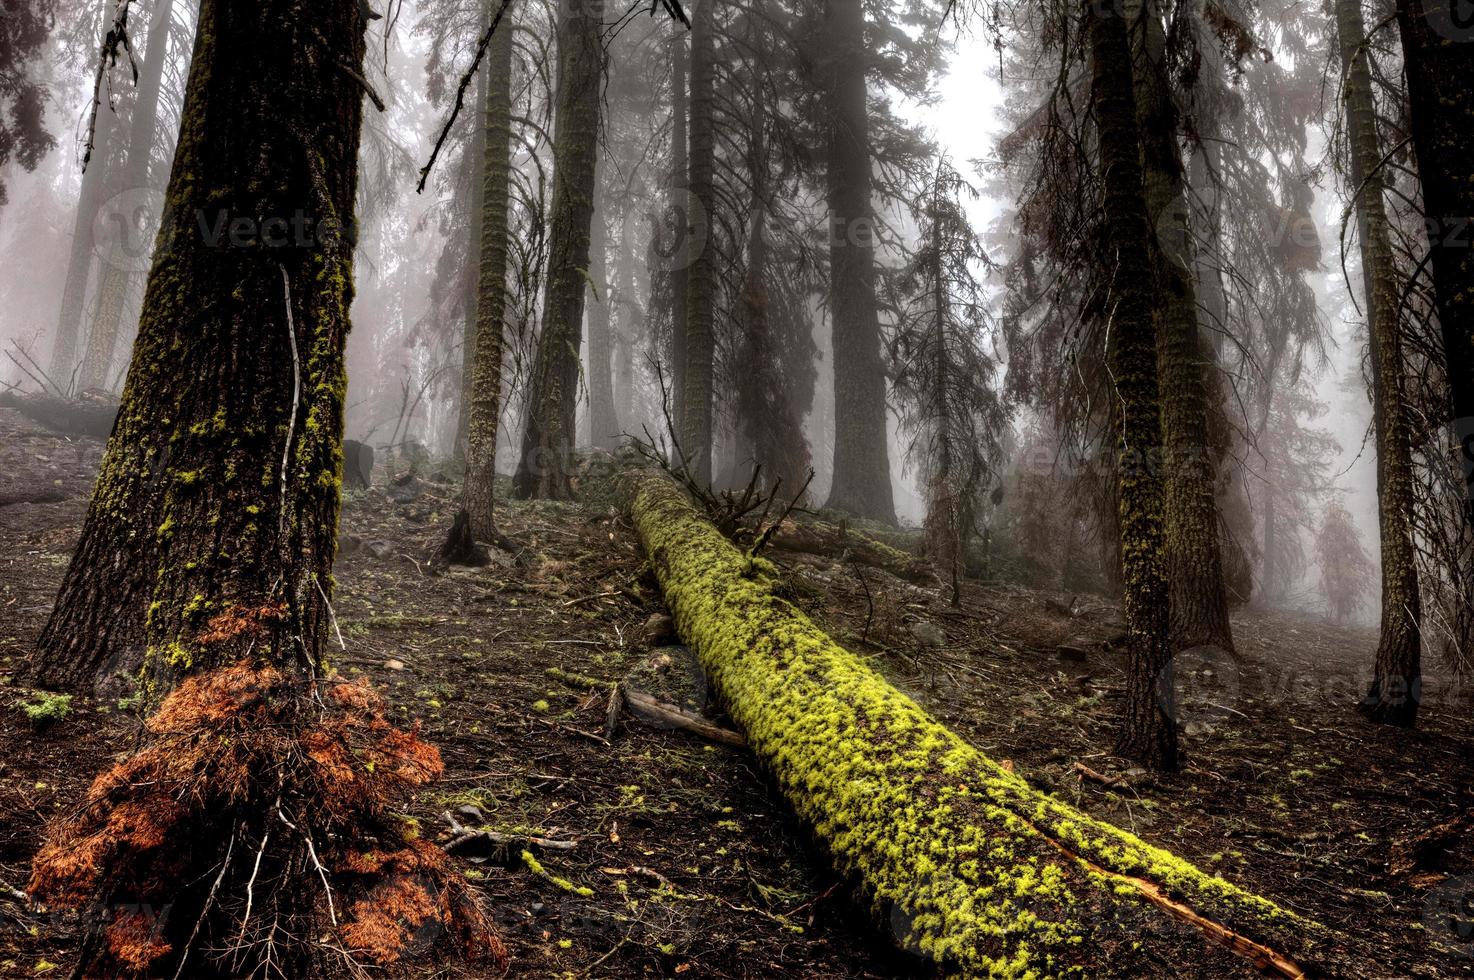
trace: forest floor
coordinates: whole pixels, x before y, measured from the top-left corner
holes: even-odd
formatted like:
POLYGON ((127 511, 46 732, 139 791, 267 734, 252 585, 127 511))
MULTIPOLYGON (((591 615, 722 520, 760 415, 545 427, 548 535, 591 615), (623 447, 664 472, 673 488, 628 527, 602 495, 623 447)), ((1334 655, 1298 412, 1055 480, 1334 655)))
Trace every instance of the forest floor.
MULTIPOLYGON (((629 528, 611 512, 577 505, 502 503, 501 528, 523 549, 480 569, 434 574, 427 561, 453 512, 454 486, 424 472, 417 499, 397 504, 380 488, 351 494, 345 510, 335 612, 347 647, 332 656, 334 668, 370 681, 444 753, 447 775, 409 807, 429 837, 448 838, 447 810, 459 823, 575 843, 541 854, 542 875, 489 852, 462 852, 464 870, 492 908, 513 953, 513 977, 884 977, 917 975, 836 878, 749 753, 623 716, 606 738, 606 696, 562 683, 549 668, 620 681, 722 719, 688 653, 649 622, 665 610, 629 528)), ((1346 934, 1372 977, 1474 975, 1474 937, 1447 927, 1474 902, 1474 835, 1449 823, 1470 810, 1474 720, 1469 693, 1430 677, 1420 730, 1408 734, 1366 725, 1351 707, 1375 648, 1376 634, 1286 615, 1244 610, 1235 617, 1239 662, 1185 658, 1182 669, 1189 767, 1178 776, 1149 778, 1108 755, 1123 684, 1118 609, 1096 598, 969 581, 958 609, 939 593, 848 563, 777 552, 800 604, 842 641, 981 749, 1062 798, 1346 934)), ((67 975, 79 939, 75 920, 21 908, 5 891, 23 884, 46 823, 77 804, 91 778, 134 744, 139 721, 117 705, 79 699, 67 719, 38 736, 16 705, 28 695, 12 681, 40 630, 79 531, 101 443, 43 433, 9 410, 0 410, 0 492, 45 488, 54 501, 0 506, 0 976, 67 975)), ((1199 976, 1249 975, 1217 950, 1202 949, 1199 976)), ((483 975, 454 965, 450 976, 483 975)))

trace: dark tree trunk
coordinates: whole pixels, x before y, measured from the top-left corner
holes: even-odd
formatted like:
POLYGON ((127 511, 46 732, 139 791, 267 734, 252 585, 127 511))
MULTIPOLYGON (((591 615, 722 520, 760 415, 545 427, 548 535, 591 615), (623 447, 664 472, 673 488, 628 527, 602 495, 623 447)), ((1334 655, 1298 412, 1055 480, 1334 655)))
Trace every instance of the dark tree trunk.
POLYGON ((1398 292, 1383 194, 1384 178, 1376 169, 1382 157, 1368 56, 1363 43, 1366 33, 1360 0, 1336 0, 1336 17, 1342 63, 1345 67, 1344 91, 1350 154, 1350 183, 1355 192, 1371 352, 1377 459, 1382 577, 1381 628, 1374 677, 1362 706, 1374 720, 1409 727, 1415 722, 1421 687, 1420 599, 1413 539, 1414 499, 1408 409, 1404 389, 1405 361, 1398 305, 1398 292))
POLYGON ((862 0, 827 0, 827 59, 823 70, 830 117, 828 137, 828 204, 830 212, 830 286, 835 414, 833 477, 827 507, 888 523, 896 522, 888 452, 886 379, 875 291, 874 228, 871 193, 872 178, 867 105, 867 71, 869 60, 862 0))
POLYGON ((1155 277, 1145 201, 1132 72, 1132 54, 1124 18, 1093 3, 1087 8, 1093 64, 1092 97, 1100 150, 1099 170, 1103 191, 1104 245, 1102 279, 1113 284, 1107 299, 1111 316, 1107 355, 1115 385, 1117 437, 1117 487, 1125 615, 1130 647, 1125 712, 1116 752, 1157 769, 1174 770, 1179 764, 1173 705, 1172 654, 1169 638, 1168 593, 1164 551, 1162 478, 1151 456, 1161 434, 1154 313, 1155 277))
POLYGON ((1212 369, 1202 345, 1192 261, 1193 250, 1185 174, 1178 145, 1178 117, 1166 74, 1164 30, 1153 2, 1140 4, 1142 42, 1134 60, 1138 126, 1141 135, 1145 205, 1157 238, 1154 256, 1160 293, 1156 311, 1165 495, 1165 528, 1173 641, 1181 648, 1211 645, 1233 650, 1219 533, 1215 461, 1210 452, 1209 387, 1212 369))
POLYGON ((1474 527, 1474 101, 1467 96, 1474 73, 1474 23, 1460 0, 1401 0, 1398 6, 1413 141, 1429 232, 1435 299, 1443 338, 1450 389, 1453 437, 1460 452, 1464 482, 1463 522, 1474 527))
POLYGON ((34 674, 49 686, 74 686, 126 672, 142 677, 151 698, 183 675, 243 659, 245 638, 208 643, 204 638, 218 618, 271 611, 270 641, 255 645, 253 656, 284 670, 310 672, 319 665, 338 515, 344 379, 343 355, 352 287, 351 226, 356 182, 361 90, 341 64, 359 65, 365 47, 356 3, 288 0, 243 4, 204 0, 178 145, 132 364, 82 535, 39 645, 34 674), (209 229, 245 216, 292 222, 299 215, 310 230, 310 244, 277 248, 209 240, 209 229))
MULTIPOLYGON (((714 334, 717 250, 704 242, 691 256, 687 272, 687 302, 685 364, 680 412, 680 448, 693 479, 700 485, 708 484, 712 477, 714 334)), ((688 220, 692 213, 714 214, 716 206, 714 194, 715 139, 714 124, 715 94, 715 0, 697 0, 693 14, 691 37, 690 107, 688 199, 688 220)))
POLYGON ((480 163, 479 228, 476 316, 469 392, 463 396, 469 403, 467 430, 468 446, 463 502, 472 539, 491 542, 496 536, 493 495, 502 383, 504 322, 508 297, 507 282, 510 184, 512 140, 511 117, 513 25, 509 17, 497 26, 487 49, 484 110, 480 147, 483 155, 480 163))
MULTIPOLYGON (((80 386, 83 390, 106 387, 115 379, 114 367, 128 296, 134 291, 139 262, 146 263, 148 257, 135 253, 152 243, 134 239, 134 233, 144 234, 138 215, 130 208, 108 217, 124 225, 112 228, 106 252, 100 256, 101 281, 81 369, 80 386)), ((150 165, 158 127, 158 116, 174 0, 156 0, 149 12, 147 41, 121 164, 111 175, 108 191, 111 200, 144 202, 149 199, 142 193, 151 188, 150 165)))
POLYGON ((512 490, 518 498, 572 499, 571 477, 579 362, 577 346, 581 335, 595 185, 601 84, 603 75, 602 0, 563 0, 558 48, 557 109, 554 138, 554 184, 551 208, 548 266, 541 331, 528 397, 522 452, 512 490))

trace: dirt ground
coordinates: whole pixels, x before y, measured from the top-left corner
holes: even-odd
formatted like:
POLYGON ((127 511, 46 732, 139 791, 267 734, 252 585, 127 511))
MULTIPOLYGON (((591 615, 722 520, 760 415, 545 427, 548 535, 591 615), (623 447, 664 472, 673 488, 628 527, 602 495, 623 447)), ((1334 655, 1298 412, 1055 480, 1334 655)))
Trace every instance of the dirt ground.
MULTIPOLYGON (((748 753, 622 716, 606 738, 607 697, 560 681, 550 668, 629 683, 723 720, 688 652, 646 625, 663 607, 629 528, 614 514, 576 505, 502 504, 502 528, 523 550, 481 569, 434 574, 426 560, 448 523, 455 487, 427 470, 415 500, 396 503, 382 486, 349 496, 335 608, 345 647, 332 657, 339 672, 368 679, 444 753, 447 774, 409 807, 427 835, 449 839, 448 814, 459 823, 570 843, 541 853, 542 875, 491 851, 462 851, 463 870, 492 908, 513 953, 512 975, 530 977, 886 977, 919 975, 836 878, 748 753)), ((1255 610, 1236 615, 1239 660, 1185 655, 1180 671, 1190 766, 1178 776, 1150 779, 1108 756, 1123 680, 1117 609, 1099 599, 972 582, 955 610, 943 595, 849 563, 779 553, 801 606, 946 723, 1060 797, 1344 933, 1371 977, 1474 977, 1474 842, 1456 819, 1470 811, 1474 699, 1437 674, 1429 678, 1420 730, 1396 733, 1365 724, 1351 707, 1375 650, 1376 634, 1255 610)), ((37 736, 17 705, 27 694, 12 681, 44 621, 82 520, 101 444, 38 431, 14 412, 0 409, 0 492, 42 487, 61 500, 0 506, 0 976, 66 975, 76 955, 77 922, 7 900, 6 886, 21 887, 46 823, 76 804, 93 775, 134 744, 139 721, 119 705, 79 699, 66 720, 37 736)), ((462 966, 411 964, 416 976, 481 976, 462 966)), ((1222 953, 1201 953, 1222 976, 1222 953)), ((1164 959, 1160 975, 1182 971, 1164 959)))

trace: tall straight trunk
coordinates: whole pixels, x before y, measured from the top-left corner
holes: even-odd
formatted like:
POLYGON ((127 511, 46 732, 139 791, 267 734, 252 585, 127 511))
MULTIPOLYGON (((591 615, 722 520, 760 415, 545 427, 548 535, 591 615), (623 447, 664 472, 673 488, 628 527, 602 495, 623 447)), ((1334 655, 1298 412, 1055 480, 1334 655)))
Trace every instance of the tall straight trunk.
POLYGON ((591 304, 587 319, 588 344, 586 373, 589 398, 591 445, 599 449, 611 450, 616 447, 620 431, 620 421, 615 409, 611 372, 612 348, 611 327, 612 298, 608 267, 608 233, 603 217, 597 209, 592 223, 589 268, 591 304))
MULTIPOLYGON (((102 277, 79 380, 83 389, 104 388, 114 379, 113 371, 124 314, 138 274, 138 266, 143 257, 130 252, 145 243, 133 240, 133 232, 145 233, 137 223, 141 217, 151 226, 153 217, 126 212, 117 216, 128 223, 114 230, 106 252, 100 256, 102 277)), ((158 117, 174 0, 156 0, 149 11, 148 32, 136 99, 127 131, 123 162, 111 176, 110 197, 138 195, 150 187, 149 172, 158 126, 158 117)))
POLYGON ((1251 510, 1241 465, 1233 452, 1238 436, 1228 414, 1231 382, 1223 370, 1223 352, 1230 310, 1221 272, 1223 243, 1217 177, 1218 144, 1207 138, 1197 143, 1190 157, 1188 181, 1190 199, 1202 203, 1202 212, 1190 208, 1189 215, 1201 214, 1202 230, 1200 236, 1209 246, 1193 250, 1194 278, 1201 309, 1200 336, 1209 376, 1208 380, 1210 447, 1217 480, 1216 495, 1225 586, 1230 606, 1247 604, 1253 593, 1253 550, 1248 543, 1252 530, 1251 510))
MULTIPOLYGON (((702 486, 710 482, 712 476, 714 335, 716 291, 716 249, 704 244, 691 256, 687 271, 687 303, 685 365, 680 413, 680 449, 692 477, 702 486)), ((714 119, 715 97, 715 0, 697 0, 692 16, 691 45, 688 199, 688 215, 698 209, 707 213, 715 212, 714 183, 715 145, 714 119)))
POLYGON ((219 618, 269 613, 269 637, 253 648, 257 661, 309 674, 319 666, 339 508, 344 377, 343 353, 352 287, 352 247, 345 233, 354 212, 361 91, 341 63, 360 64, 365 46, 356 4, 277 0, 248 5, 204 0, 178 144, 131 367, 80 540, 38 645, 34 673, 47 685, 75 685, 138 671, 152 694, 181 676, 246 658, 247 630, 234 639, 207 638, 219 618), (311 244, 279 248, 211 243, 207 230, 240 218, 290 219, 307 217, 311 244))
POLYGON ((1466 94, 1474 69, 1474 25, 1454 0, 1400 0, 1398 14, 1406 75, 1413 142, 1429 231, 1435 299, 1444 344, 1450 391, 1453 436, 1459 448, 1463 479, 1463 511, 1465 526, 1474 526, 1474 105, 1466 94))
POLYGON ((681 224, 675 231, 676 239, 672 244, 673 252, 670 258, 671 314, 671 411, 678 421, 684 394, 688 306, 688 265, 690 257, 692 216, 688 212, 688 169, 689 161, 688 138, 689 102, 688 93, 689 60, 687 31, 677 24, 672 46, 671 67, 672 111, 671 165, 669 191, 681 224))
MULTIPOLYGON (((104 104, 97 112, 93 143, 95 147, 91 160, 83 172, 59 314, 53 342, 50 374, 57 384, 66 385, 78 370, 83 316, 94 260, 94 225, 108 194, 107 171, 111 147, 117 127, 116 115, 104 104)), ((104 34, 110 27, 115 4, 106 1, 101 4, 104 34)))
POLYGON ((895 519, 888 450, 886 377, 875 289, 872 166, 867 107, 867 68, 870 62, 865 39, 863 0, 827 0, 827 60, 824 79, 830 117, 827 148, 828 205, 830 213, 830 296, 835 404, 842 409, 836 410, 832 485, 826 506, 891 524, 895 519))
POLYGON ((563 0, 558 42, 557 109, 554 138, 554 185, 551 209, 548 267, 540 338, 531 377, 521 458, 512 487, 517 498, 572 499, 570 475, 574 445, 578 369, 578 345, 581 334, 596 172, 600 93, 604 62, 602 39, 602 0, 563 0))
POLYGON ((1337 0, 1335 10, 1342 62, 1345 72, 1344 90, 1350 153, 1350 179, 1355 192, 1372 363, 1375 432, 1376 436, 1382 578, 1381 630, 1373 680, 1362 706, 1375 721, 1407 726, 1414 724, 1421 690, 1420 600, 1413 539, 1414 500, 1408 409, 1403 388, 1405 363, 1398 305, 1398 291, 1382 190, 1384 180, 1377 168, 1382 157, 1368 56, 1363 43, 1367 33, 1359 0, 1337 0))
POLYGON ((507 280, 512 139, 511 116, 513 25, 509 17, 497 27, 488 45, 480 160, 479 225, 476 313, 469 391, 462 398, 469 403, 467 431, 468 445, 463 500, 473 540, 491 540, 495 535, 493 491, 501 398, 505 312, 508 300, 507 280))
POLYGON ((634 258, 626 244, 622 242, 618 252, 619 286, 617 301, 611 304, 619 313, 612 333, 613 357, 613 383, 617 418, 632 423, 635 417, 634 404, 634 353, 631 338, 633 331, 626 325, 643 320, 643 312, 635 298, 636 283, 633 265, 634 258))
MULTIPOLYGON (((469 450, 469 430, 474 394, 479 316, 478 303, 485 287, 480 277, 482 250, 487 232, 484 223, 488 215, 484 201, 489 129, 492 123, 490 102, 489 76, 496 72, 489 64, 476 80, 476 122, 468 149, 470 198, 466 227, 466 244, 468 260, 475 258, 477 275, 466 275, 461 360, 460 390, 456 406, 457 411, 453 453, 458 458, 465 458, 469 450)), ((488 11, 482 10, 482 30, 488 23, 488 11)))
POLYGON ((1164 30, 1155 4, 1144 0, 1137 9, 1143 27, 1134 33, 1145 40, 1134 61, 1137 122, 1141 138, 1145 205, 1156 234, 1155 263, 1160 290, 1156 313, 1165 497, 1165 528, 1173 641, 1181 648, 1211 645, 1231 651, 1233 647, 1219 535, 1215 462, 1210 452, 1208 395, 1212 368, 1202 346, 1192 260, 1193 252, 1185 174, 1178 145, 1178 115, 1166 75, 1164 30))
POLYGON ((1122 730, 1115 751, 1157 769, 1174 770, 1179 764, 1174 716, 1172 668, 1163 521, 1164 494, 1161 476, 1150 457, 1161 437, 1154 299, 1157 288, 1144 192, 1132 70, 1132 53, 1123 17, 1092 3, 1087 12, 1093 68, 1092 99, 1098 134, 1104 234, 1102 278, 1112 284, 1108 297, 1110 324, 1107 355, 1116 392, 1116 473, 1125 615, 1129 646, 1128 678, 1122 730))

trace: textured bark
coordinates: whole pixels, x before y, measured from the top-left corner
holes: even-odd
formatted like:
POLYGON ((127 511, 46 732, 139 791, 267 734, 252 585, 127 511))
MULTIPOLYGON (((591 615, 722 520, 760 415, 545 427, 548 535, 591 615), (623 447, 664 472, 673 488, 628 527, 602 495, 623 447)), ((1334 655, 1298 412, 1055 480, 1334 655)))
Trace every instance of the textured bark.
POLYGON ((1172 638, 1179 648, 1212 645, 1233 650, 1216 505, 1217 478, 1209 431, 1209 388, 1212 366, 1201 343, 1186 181, 1178 144, 1178 117, 1166 74, 1164 33, 1158 10, 1150 1, 1140 4, 1142 42, 1134 60, 1137 122, 1142 141, 1144 195, 1148 218, 1156 232, 1155 262, 1159 295, 1156 317, 1165 491, 1164 510, 1172 638))
POLYGON ((1373 680, 1362 706, 1375 721, 1407 726, 1415 722, 1421 687, 1420 599, 1413 540, 1414 499, 1408 409, 1403 387, 1405 364, 1395 273, 1383 193, 1383 178, 1377 167, 1382 157, 1368 58, 1362 43, 1367 33, 1359 0, 1337 0, 1335 11, 1342 63, 1345 69, 1344 94, 1350 150, 1350 182, 1355 192, 1371 352, 1377 461, 1382 579, 1381 629, 1373 680))
POLYGON ((589 268, 590 286, 590 305, 587 320, 587 364, 585 369, 589 396, 591 445, 598 449, 613 450, 617 444, 621 429, 614 403, 611 369, 612 355, 611 314, 613 301, 608 271, 608 233, 602 216, 596 211, 592 224, 589 268))
POLYGON ((517 498, 572 499, 570 476, 574 446, 579 359, 577 347, 581 336, 596 170, 601 85, 603 73, 602 0, 563 0, 559 35, 553 188, 549 236, 549 255, 541 333, 531 376, 521 457, 512 488, 517 498))
MULTIPOLYGON (((476 275, 466 275, 460 382, 453 453, 458 458, 464 459, 469 450, 469 431, 474 394, 479 302, 483 285, 480 278, 480 258, 486 234, 484 224, 486 213, 484 202, 488 129, 490 124, 489 77, 494 69, 489 65, 476 79, 476 112, 473 118, 477 121, 467 152, 471 173, 467 175, 470 186, 468 219, 466 229, 468 259, 477 258, 476 275)), ((483 10, 481 27, 483 31, 488 24, 487 11, 483 10)))
POLYGON ((502 381, 504 324, 508 297, 507 282, 511 156, 512 147, 511 106, 513 26, 509 18, 495 30, 487 50, 484 109, 480 150, 479 230, 476 311, 469 391, 462 397, 468 401, 467 462, 462 504, 468 514, 470 535, 476 540, 489 541, 496 536, 493 495, 502 381))
MULTIPOLYGON (((131 195, 151 187, 150 168, 158 125, 158 116, 174 0, 156 0, 149 12, 147 41, 125 143, 123 163, 110 174, 108 195, 131 195)), ((118 343, 128 299, 133 290, 137 275, 132 264, 137 258, 128 254, 133 228, 116 228, 107 253, 100 256, 101 282, 87 340, 80 376, 81 389, 106 388, 113 380, 118 343)), ((135 215, 125 214, 118 217, 133 219, 135 215)))
MULTIPOLYGON (((898 944, 931 963, 918 973, 959 977, 1154 975, 1165 970, 1160 949, 1118 941, 1122 935, 1153 935, 1172 917, 1222 946, 1225 973, 1241 955, 1271 975, 1303 978, 1306 967, 1333 975, 1338 942, 1325 928, 1237 888, 1045 794, 953 733, 784 600, 773 566, 733 548, 664 474, 636 472, 622 480, 622 496, 682 638, 700 660, 717 694, 779 790, 823 846, 839 871, 855 880, 898 944)), ((1212 968, 1198 958, 1178 968, 1212 968)), ((1149 324, 1142 347, 1151 352, 1149 324)))
POLYGON ((827 151, 828 204, 830 213, 830 285, 835 415, 833 477, 827 507, 890 523, 896 522, 888 452, 886 382, 875 290, 871 157, 867 107, 867 51, 862 0, 827 0, 827 56, 823 71, 830 118, 827 151))
MULTIPOLYGON (((680 407, 680 448, 693 480, 704 486, 712 477, 714 333, 716 290, 716 249, 706 243, 693 254, 687 270, 687 307, 684 379, 680 407)), ((715 212, 714 183, 715 145, 714 119, 715 97, 715 0, 697 0, 693 14, 691 37, 690 108, 688 196, 692 201, 687 213, 700 209, 709 214, 715 212)))
POLYGON ((340 66, 361 64, 365 46, 358 5, 347 0, 265 0, 252 4, 203 0, 178 145, 133 359, 82 534, 39 646, 34 673, 48 685, 68 685, 139 669, 151 695, 181 676, 242 659, 248 634, 205 642, 220 617, 256 614, 271 630, 248 654, 286 671, 313 671, 319 664, 336 537, 344 386, 343 352, 352 286, 351 245, 345 232, 354 209, 361 90, 340 66), (239 216, 304 216, 315 231, 306 247, 210 245, 200 227, 239 216))
POLYGON ((671 358, 671 410, 677 420, 684 396, 688 303, 688 270, 690 235, 690 217, 686 212, 687 174, 689 161, 688 138, 689 103, 688 94, 689 57, 687 46, 688 32, 678 25, 672 45, 671 70, 672 104, 671 175, 669 190, 672 201, 676 203, 682 226, 677 230, 670 270, 672 313, 671 358))
POLYGON ((1132 71, 1132 54, 1123 17, 1092 3, 1088 16, 1093 67, 1092 99, 1098 132, 1104 234, 1103 279, 1112 284, 1107 300, 1110 317, 1108 358, 1116 394, 1117 489, 1125 615, 1130 648, 1125 713, 1116 752, 1154 768, 1172 770, 1179 766, 1175 725, 1163 521, 1164 494, 1162 480, 1153 456, 1162 434, 1158 386, 1154 298, 1156 291, 1142 173, 1132 71))
POLYGON ((1429 233, 1435 299, 1444 345, 1450 389, 1454 444, 1459 447, 1464 477, 1464 523, 1474 526, 1474 101, 1466 95, 1474 70, 1474 23, 1470 22, 1467 7, 1454 0, 1400 0, 1397 10, 1404 56, 1412 134, 1429 233))

